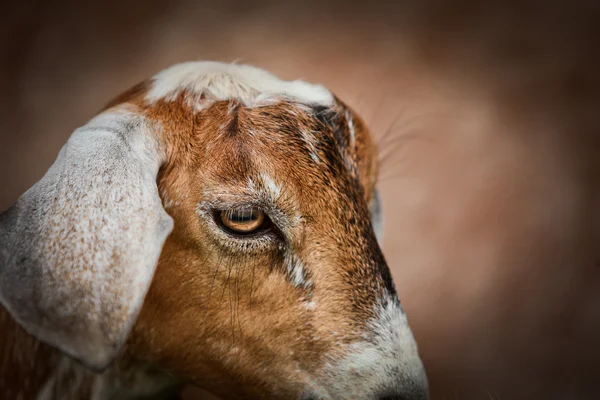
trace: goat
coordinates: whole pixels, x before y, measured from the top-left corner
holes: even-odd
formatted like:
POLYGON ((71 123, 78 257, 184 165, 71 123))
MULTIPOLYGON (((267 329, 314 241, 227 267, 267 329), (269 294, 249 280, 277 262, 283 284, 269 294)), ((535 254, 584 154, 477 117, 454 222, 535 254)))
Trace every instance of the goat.
POLYGON ((187 383, 198 385, 224 398, 323 399, 428 399, 426 374, 376 235, 382 225, 376 185, 377 166, 376 147, 362 118, 324 87, 301 81, 284 81, 256 67, 212 62, 191 62, 172 66, 120 95, 85 125, 74 132, 45 176, 0 215, 0 326, 3 338, 0 348, 0 395, 12 399, 116 399, 171 398, 187 383))

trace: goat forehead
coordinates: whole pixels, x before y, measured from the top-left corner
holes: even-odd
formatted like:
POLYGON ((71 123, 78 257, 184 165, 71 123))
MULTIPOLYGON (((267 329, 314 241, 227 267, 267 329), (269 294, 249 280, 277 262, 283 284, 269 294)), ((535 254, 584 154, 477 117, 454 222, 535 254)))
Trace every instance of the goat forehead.
POLYGON ((236 176, 245 182, 251 173, 267 172, 266 185, 275 196, 280 191, 281 179, 287 183, 292 178, 305 189, 326 184, 331 195, 343 190, 345 197, 365 196, 369 200, 376 172, 372 166, 374 158, 368 131, 358 122, 350 111, 324 87, 299 81, 288 82, 280 80, 267 72, 254 67, 210 62, 191 62, 173 66, 157 74, 153 79, 136 86, 120 96, 106 107, 111 107, 121 104, 136 106, 150 121, 157 122, 157 135, 174 165, 187 165, 194 169, 206 168, 207 163, 212 171, 221 170, 221 176, 236 176), (281 170, 289 174, 282 178, 281 170))
POLYGON ((174 100, 182 90, 197 95, 203 95, 216 100, 223 100, 236 99, 246 106, 251 107, 271 102, 273 99, 282 98, 308 104, 316 104, 326 106, 332 105, 334 101, 333 94, 323 86, 308 83, 300 80, 286 81, 280 79, 268 72, 252 66, 214 62, 189 62, 175 65, 158 73, 153 79, 153 84, 146 96, 146 101, 152 103, 161 100, 174 100))
POLYGON ((303 183, 308 179, 326 175, 328 182, 343 175, 346 163, 343 159, 349 157, 348 163, 353 163, 353 154, 345 154, 344 144, 335 137, 347 134, 344 124, 338 128, 322 123, 316 115, 315 109, 306 105, 289 102, 281 102, 255 108, 231 106, 231 102, 222 102, 213 103, 197 114, 198 145, 194 146, 201 154, 206 154, 210 169, 239 175, 241 180, 246 181, 245 176, 249 174, 260 175, 265 184, 276 191, 276 186, 273 178, 278 176, 284 180, 298 176, 303 183), (204 149, 211 149, 207 153, 204 149))

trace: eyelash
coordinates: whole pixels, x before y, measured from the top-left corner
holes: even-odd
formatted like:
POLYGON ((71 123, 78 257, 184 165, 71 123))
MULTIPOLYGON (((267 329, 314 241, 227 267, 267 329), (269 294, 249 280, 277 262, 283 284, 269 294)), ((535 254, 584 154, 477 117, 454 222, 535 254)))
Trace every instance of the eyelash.
POLYGON ((213 219, 216 225, 223 231, 229 235, 238 238, 242 239, 246 239, 255 237, 263 235, 269 231, 274 230, 275 227, 268 214, 262 209, 258 208, 259 211, 263 213, 263 217, 264 219, 258 228, 250 232, 246 233, 241 232, 233 230, 225 225, 221 217, 222 213, 230 213, 249 210, 246 208, 233 208, 224 210, 215 209, 212 211, 213 219))

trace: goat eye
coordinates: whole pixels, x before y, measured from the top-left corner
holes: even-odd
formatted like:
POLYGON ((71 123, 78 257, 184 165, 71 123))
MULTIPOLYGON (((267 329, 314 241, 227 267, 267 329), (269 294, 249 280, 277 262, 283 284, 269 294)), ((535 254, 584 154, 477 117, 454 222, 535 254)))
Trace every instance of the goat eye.
POLYGON ((233 209, 221 211, 219 214, 219 218, 224 227, 238 234, 245 234, 252 233, 262 226, 265 221, 265 216, 264 212, 257 208, 250 208, 246 209, 233 209))

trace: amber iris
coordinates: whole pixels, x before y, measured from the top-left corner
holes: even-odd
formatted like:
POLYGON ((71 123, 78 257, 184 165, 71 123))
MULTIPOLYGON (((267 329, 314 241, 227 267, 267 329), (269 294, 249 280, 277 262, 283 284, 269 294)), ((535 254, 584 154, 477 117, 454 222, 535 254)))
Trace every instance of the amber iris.
POLYGON ((264 211, 263 212, 257 208, 249 208, 247 209, 233 209, 221 211, 219 217, 223 226, 236 233, 245 234, 252 233, 261 227, 265 219, 264 211))

